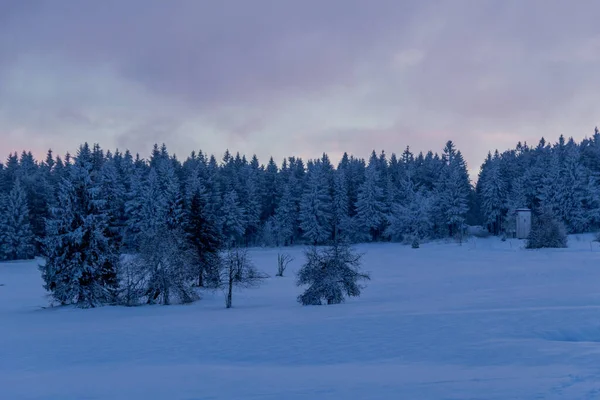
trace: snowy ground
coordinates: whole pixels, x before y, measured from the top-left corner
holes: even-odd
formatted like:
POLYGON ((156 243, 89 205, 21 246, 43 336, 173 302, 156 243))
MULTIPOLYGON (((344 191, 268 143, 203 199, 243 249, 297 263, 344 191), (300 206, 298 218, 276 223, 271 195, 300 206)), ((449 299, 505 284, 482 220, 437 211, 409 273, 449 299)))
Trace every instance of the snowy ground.
MULTIPOLYGON (((295 299, 300 290, 294 286, 293 272, 302 262, 302 248, 289 250, 297 258, 286 278, 271 278, 262 288, 234 294, 234 309, 225 310, 222 294, 206 294, 202 301, 188 306, 122 308, 110 307, 88 310, 65 308, 42 309, 47 303, 34 262, 0 264, 0 351, 0 398, 5 399, 466 399, 600 399, 600 247, 588 237, 572 238, 568 250, 525 251, 519 241, 502 242, 496 239, 474 239, 460 247, 455 244, 428 244, 417 250, 394 244, 358 245, 365 254, 364 265, 373 277, 362 297, 337 306, 301 307, 295 299)), ((275 250, 253 250, 252 257, 264 270, 274 275, 276 260, 275 250)))

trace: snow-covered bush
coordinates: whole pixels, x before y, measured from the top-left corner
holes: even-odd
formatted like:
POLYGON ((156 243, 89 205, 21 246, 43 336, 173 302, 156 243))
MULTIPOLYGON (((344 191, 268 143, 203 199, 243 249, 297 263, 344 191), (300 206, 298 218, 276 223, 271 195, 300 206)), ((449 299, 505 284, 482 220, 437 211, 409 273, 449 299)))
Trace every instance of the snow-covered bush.
POLYGON ((185 239, 183 232, 176 230, 158 230, 154 235, 145 237, 141 242, 139 255, 140 259, 142 276, 137 278, 145 280, 145 299, 148 304, 160 303, 166 305, 173 303, 190 303, 198 298, 193 285, 197 277, 197 258, 195 252, 185 239))
POLYGON ((415 236, 413 239, 412 244, 411 242, 411 247, 414 249, 420 248, 420 243, 418 237, 415 236))
POLYGON ((563 248, 567 247, 567 239, 566 230, 563 224, 549 211, 544 211, 533 218, 531 229, 527 242, 526 247, 530 249, 547 248, 563 248))
POLYGON ((328 304, 338 304, 344 301, 345 296, 352 297, 359 297, 364 286, 359 285, 359 281, 370 279, 369 273, 360 272, 361 255, 354 253, 347 243, 335 242, 332 246, 324 249, 313 247, 306 251, 306 262, 297 273, 297 286, 309 285, 307 289, 297 299, 303 305, 320 305, 324 302, 328 304))

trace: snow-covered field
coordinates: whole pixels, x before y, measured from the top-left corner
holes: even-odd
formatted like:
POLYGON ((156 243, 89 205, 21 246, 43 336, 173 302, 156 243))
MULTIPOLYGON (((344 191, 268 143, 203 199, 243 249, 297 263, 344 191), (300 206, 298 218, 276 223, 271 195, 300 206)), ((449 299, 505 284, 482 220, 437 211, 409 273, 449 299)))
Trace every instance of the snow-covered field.
MULTIPOLYGON (((587 236, 571 238, 568 250, 523 251, 518 240, 503 242, 496 239, 474 239, 462 245, 433 243, 416 250, 396 244, 358 245, 364 255, 364 267, 373 277, 362 297, 337 306, 302 307, 295 301, 300 289, 294 286, 294 272, 302 261, 302 248, 288 250, 297 258, 284 278, 271 278, 261 288, 234 294, 234 308, 226 311, 222 294, 205 293, 203 300, 188 306, 107 307, 88 310, 68 308, 42 309, 47 303, 35 262, 0 263, 0 352, 0 398, 9 399, 391 399, 600 399, 600 247, 587 236)), ((277 250, 252 250, 253 259, 262 269, 274 276, 277 250)))

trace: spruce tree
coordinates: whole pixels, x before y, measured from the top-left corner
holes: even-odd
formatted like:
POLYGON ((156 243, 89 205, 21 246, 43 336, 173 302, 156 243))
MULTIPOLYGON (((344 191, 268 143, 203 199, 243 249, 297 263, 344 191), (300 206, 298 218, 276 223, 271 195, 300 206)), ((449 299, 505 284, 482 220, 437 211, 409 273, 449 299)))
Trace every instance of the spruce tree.
POLYGON ((0 259, 8 260, 27 259, 33 258, 35 254, 34 238, 29 221, 29 212, 27 202, 26 193, 17 178, 9 194, 2 200, 0 200, 0 259))
POLYGON ((481 186, 481 194, 482 210, 486 216, 486 221, 492 228, 492 234, 498 235, 502 229, 502 224, 503 218, 506 211, 507 185, 500 171, 500 159, 498 153, 492 158, 487 166, 487 174, 481 177, 481 181, 477 183, 481 186))
POLYGON ((387 220, 385 211, 384 196, 379 173, 377 169, 374 165, 370 165, 366 170, 364 183, 359 188, 356 206, 357 211, 356 220, 356 229, 360 239, 369 241, 378 239, 381 235, 384 229, 384 224, 387 220))
POLYGON ((225 196, 223 201, 222 216, 222 235, 225 245, 228 246, 239 243, 243 237, 245 231, 244 216, 243 210, 238 201, 238 196, 235 190, 231 189, 225 196))
POLYGON ((294 230, 296 215, 295 208, 290 187, 286 184, 283 189, 281 199, 277 207, 273 220, 274 227, 276 238, 277 246, 285 246, 291 244, 294 234, 294 230))
POLYGON ((393 240, 401 240, 419 243, 424 239, 431 235, 432 223, 431 217, 432 205, 432 199, 424 190, 416 187, 411 179, 408 176, 403 184, 404 199, 400 202, 394 202, 389 219, 388 233, 393 240))
POLYGON ((331 237, 332 201, 327 185, 326 177, 323 173, 321 166, 319 163, 313 165, 309 172, 307 185, 303 194, 300 206, 300 228, 302 229, 304 237, 312 244, 317 244, 325 242, 331 237))
POLYGON ((350 239, 353 234, 353 228, 352 221, 349 214, 350 202, 349 203, 347 180, 344 171, 337 171, 334 178, 333 210, 333 220, 332 218, 334 240, 339 240, 343 238, 350 239))
POLYGON ((92 180, 85 161, 71 167, 70 179, 63 179, 59 186, 57 205, 52 209, 51 216, 47 221, 43 250, 46 264, 40 266, 46 290, 50 291, 53 298, 61 304, 74 304, 80 307, 94 307, 114 301, 117 289, 117 265, 119 258, 116 247, 109 237, 108 230, 108 218, 104 208, 106 201, 98 196, 100 192, 92 180))
POLYGON ((209 220, 206 214, 206 195, 200 187, 192 196, 190 201, 187 218, 188 222, 186 225, 187 229, 187 236, 192 246, 195 250, 198 264, 197 272, 198 280, 198 286, 202 287, 206 285, 214 287, 218 281, 218 273, 219 251, 221 244, 221 240, 218 228, 213 221, 209 220))

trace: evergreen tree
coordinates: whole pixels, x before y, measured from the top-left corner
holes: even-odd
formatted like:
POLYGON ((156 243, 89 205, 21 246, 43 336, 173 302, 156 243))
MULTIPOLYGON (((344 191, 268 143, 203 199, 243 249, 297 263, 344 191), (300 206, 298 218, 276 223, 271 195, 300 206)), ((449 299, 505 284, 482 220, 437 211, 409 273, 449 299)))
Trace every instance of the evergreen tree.
POLYGON ((187 234, 192 246, 196 252, 196 259, 198 262, 197 274, 198 278, 198 286, 202 287, 205 285, 213 287, 218 283, 218 274, 219 252, 221 245, 221 241, 218 228, 213 221, 209 220, 205 212, 206 206, 205 194, 200 187, 192 196, 190 202, 187 219, 187 234))
POLYGON ((407 177, 403 186, 403 191, 405 196, 402 202, 397 202, 393 204, 391 213, 389 219, 390 224, 388 228, 388 233, 393 240, 410 240, 414 242, 419 243, 431 234, 432 224, 431 218, 432 202, 430 196, 423 190, 416 187, 411 179, 407 177))
POLYGON ((492 233, 497 235, 502 229, 502 221, 506 211, 507 193, 507 185, 501 174, 500 167, 500 159, 497 152, 493 159, 489 159, 487 166, 487 174, 481 177, 478 183, 481 187, 480 193, 482 205, 482 210, 486 216, 486 222, 492 227, 492 233))
POLYGON ((291 244, 293 240, 296 216, 297 214, 289 185, 285 184, 283 189, 282 196, 273 218, 273 226, 275 233, 277 246, 283 245, 284 246, 291 244))
POLYGON ((237 193, 232 188, 225 196, 223 201, 222 216, 222 235, 226 246, 239 243, 243 237, 245 230, 244 212, 238 201, 237 193))
POLYGON ((448 235, 453 236, 457 234, 461 237, 463 227, 468 209, 468 202, 469 194, 471 189, 468 176, 466 165, 460 151, 456 151, 453 143, 449 141, 444 149, 443 166, 436 187, 437 214, 439 219, 446 225, 448 235))
POLYGON ((192 285, 198 278, 198 271, 196 267, 199 263, 196 250, 192 247, 184 229, 185 225, 180 222, 179 197, 172 192, 173 187, 165 181, 161 182, 159 175, 155 168, 151 168, 147 178, 132 200, 129 205, 132 212, 130 223, 130 231, 136 232, 135 236, 136 250, 137 254, 134 258, 143 287, 144 300, 149 304, 160 303, 165 305, 170 304, 174 301, 183 303, 194 301, 197 297, 192 285))
POLYGON ((320 164, 315 164, 309 172, 308 180, 302 199, 300 206, 300 226, 306 239, 313 244, 323 243, 331 237, 332 201, 327 185, 326 178, 324 175, 320 164))
POLYGON ((72 167, 70 179, 63 179, 59 187, 57 206, 52 211, 46 227, 47 234, 43 246, 45 262, 41 267, 45 287, 60 304, 75 304, 80 307, 94 307, 114 301, 117 288, 116 270, 119 257, 113 242, 108 238, 108 220, 104 209, 105 200, 100 198, 98 188, 92 181, 84 160, 72 167))
POLYGON ((0 201, 0 259, 8 260, 27 259, 33 258, 35 250, 34 242, 34 238, 29 221, 29 212, 27 203, 26 194, 18 179, 17 178, 8 196, 0 201))
POLYGON ((372 163, 366 170, 364 183, 360 187, 356 204, 357 213, 356 218, 356 226, 358 238, 369 240, 378 240, 384 229, 384 224, 387 220, 385 211, 385 207, 380 178, 376 167, 372 163))
POLYGON ((353 231, 352 221, 349 215, 349 210, 350 206, 348 194, 347 180, 344 171, 338 171, 335 175, 334 182, 333 207, 333 226, 334 240, 339 240, 343 238, 349 239, 352 235, 353 231))
POLYGON ((582 232, 586 230, 591 222, 591 218, 584 208, 587 196, 588 184, 588 174, 580 160, 580 154, 577 146, 571 138, 564 148, 564 157, 560 169, 558 185, 557 202, 557 210, 558 216, 562 219, 570 233, 582 232))

